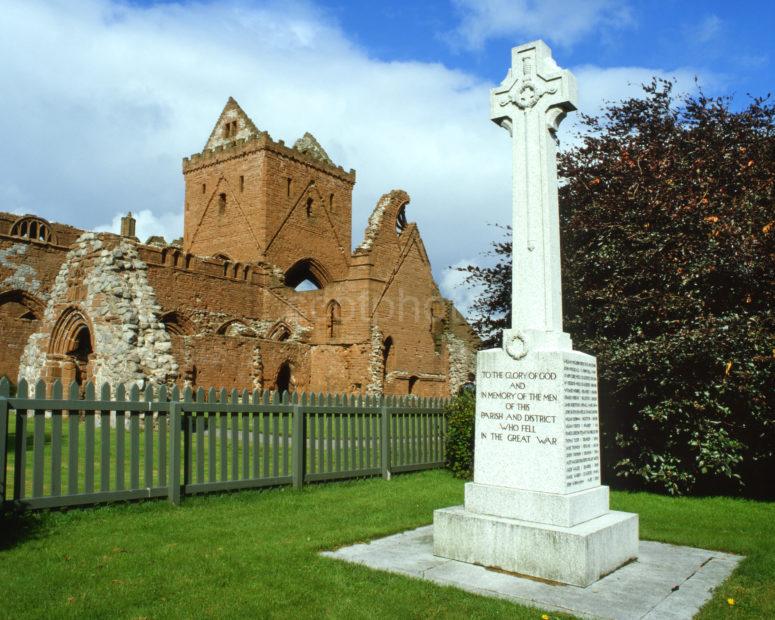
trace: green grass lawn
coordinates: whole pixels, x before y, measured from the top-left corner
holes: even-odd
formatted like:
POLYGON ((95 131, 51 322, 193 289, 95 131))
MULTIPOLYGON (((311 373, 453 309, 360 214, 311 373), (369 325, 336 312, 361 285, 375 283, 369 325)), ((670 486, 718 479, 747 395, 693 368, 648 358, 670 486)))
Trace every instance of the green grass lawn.
MULTIPOLYGON (((430 523, 435 508, 462 503, 464 484, 443 471, 429 471, 386 480, 376 479, 310 486, 301 491, 286 489, 191 497, 178 509, 160 501, 34 514, 17 521, 0 521, 0 617, 147 618, 186 617, 479 618, 540 618, 542 612, 317 556, 319 551, 370 539, 430 523)), ((748 557, 702 612, 701 618, 775 618, 775 504, 721 498, 673 499, 647 494, 613 493, 612 508, 640 512, 642 538, 743 553, 748 557), (727 606, 726 597, 735 597, 736 606, 727 606)))

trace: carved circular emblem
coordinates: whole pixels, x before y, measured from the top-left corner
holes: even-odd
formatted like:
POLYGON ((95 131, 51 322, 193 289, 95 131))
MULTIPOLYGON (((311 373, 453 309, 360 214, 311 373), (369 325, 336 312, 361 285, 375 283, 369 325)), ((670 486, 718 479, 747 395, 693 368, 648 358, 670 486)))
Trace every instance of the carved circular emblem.
POLYGON ((505 352, 515 360, 520 360, 526 356, 528 352, 527 344, 523 336, 519 334, 512 334, 504 344, 505 352))
POLYGON ((526 82, 521 85, 516 94, 514 101, 517 106, 522 109, 529 108, 535 105, 540 97, 541 93, 539 93, 533 84, 529 82, 526 82))

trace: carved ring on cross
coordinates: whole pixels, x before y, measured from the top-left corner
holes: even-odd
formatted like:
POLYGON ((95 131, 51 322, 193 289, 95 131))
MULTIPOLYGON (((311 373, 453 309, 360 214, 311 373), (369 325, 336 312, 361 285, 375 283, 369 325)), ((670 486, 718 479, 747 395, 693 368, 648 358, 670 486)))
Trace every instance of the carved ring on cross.
POLYGON ((504 348, 508 355, 517 361, 522 359, 528 354, 528 347, 525 338, 520 334, 513 334, 509 336, 504 344, 504 348))
POLYGON ((523 110, 532 108, 545 93, 552 94, 557 93, 557 87, 546 88, 540 85, 534 83, 530 80, 524 80, 519 86, 510 93, 508 98, 500 103, 502 107, 512 103, 523 110))

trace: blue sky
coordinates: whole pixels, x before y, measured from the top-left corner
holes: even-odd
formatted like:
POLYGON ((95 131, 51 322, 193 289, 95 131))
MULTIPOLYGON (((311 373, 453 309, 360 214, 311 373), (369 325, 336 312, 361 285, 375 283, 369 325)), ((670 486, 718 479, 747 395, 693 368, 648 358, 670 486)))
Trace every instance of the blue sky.
MULTIPOLYGON (((507 134, 488 120, 488 93, 507 71, 510 47, 540 37, 548 42, 559 65, 573 70, 579 82, 581 111, 595 113, 604 101, 633 95, 650 76, 676 77, 681 89, 693 91, 695 76, 709 94, 734 94, 736 105, 745 105, 745 92, 763 96, 775 84, 775 2, 576 0, 427 0, 423 2, 249 2, 122 2, 111 0, 0 0, 0 133, 0 200, 5 211, 36 213, 49 219, 90 228, 117 230, 119 216, 129 210, 139 214, 138 236, 162 234, 169 240, 182 234, 181 158, 201 149, 228 96, 234 96, 260 128, 289 143, 310 130, 339 165, 356 169, 353 242, 358 245, 369 215, 381 194, 400 187, 412 195, 408 218, 417 221, 442 290, 464 306, 470 298, 449 266, 478 261, 496 232, 487 225, 510 219, 510 152, 507 134)), ((565 145, 572 144, 573 117, 567 119, 562 137, 565 145)))
POLYGON ((758 93, 773 85, 775 41, 775 2, 735 2, 712 0, 657 0, 634 2, 458 2, 442 0, 415 2, 401 0, 396 2, 327 2, 322 4, 352 37, 372 55, 383 60, 415 60, 440 63, 497 81, 502 78, 504 60, 519 28, 504 24, 501 31, 489 24, 489 15, 479 17, 479 29, 473 27, 480 13, 468 7, 492 5, 495 14, 507 7, 526 7, 519 14, 528 12, 530 7, 547 6, 547 13, 565 10, 572 13, 584 4, 593 15, 563 27, 555 35, 550 27, 554 18, 550 13, 525 32, 527 39, 542 38, 575 65, 628 66, 668 68, 672 66, 694 67, 700 73, 717 75, 719 92, 758 93), (466 20, 473 23, 466 29, 466 20))

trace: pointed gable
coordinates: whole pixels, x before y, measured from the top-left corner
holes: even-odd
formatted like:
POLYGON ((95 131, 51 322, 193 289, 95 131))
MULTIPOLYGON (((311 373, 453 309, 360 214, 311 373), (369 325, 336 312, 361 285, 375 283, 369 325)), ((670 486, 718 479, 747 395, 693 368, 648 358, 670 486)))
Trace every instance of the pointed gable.
POLYGON ((303 154, 307 155, 320 162, 333 166, 334 164, 325 151, 316 139, 311 133, 306 132, 303 137, 299 139, 294 143, 293 148, 303 154))
POLYGON ((258 136, 259 132, 253 122, 232 97, 229 98, 222 112, 211 133, 204 150, 210 150, 222 146, 227 146, 241 139, 249 139, 258 136))

